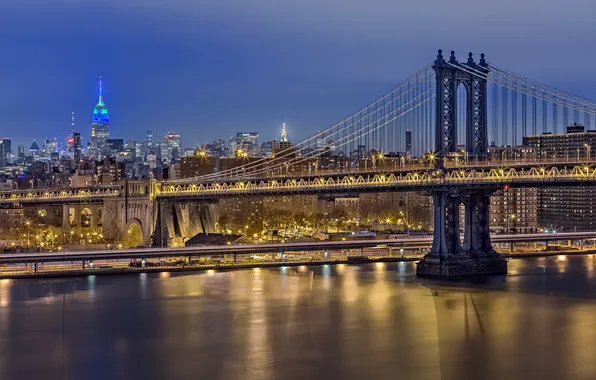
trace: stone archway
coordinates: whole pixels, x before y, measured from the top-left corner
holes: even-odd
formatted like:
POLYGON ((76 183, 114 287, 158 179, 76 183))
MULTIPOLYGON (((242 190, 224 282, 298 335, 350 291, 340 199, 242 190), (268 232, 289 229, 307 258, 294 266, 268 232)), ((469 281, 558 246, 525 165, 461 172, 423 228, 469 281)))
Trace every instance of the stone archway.
POLYGON ((85 207, 81 209, 80 214, 80 227, 84 228, 85 227, 91 227, 92 221, 92 211, 89 207, 85 207))
POLYGON ((144 239, 142 227, 141 222, 137 219, 132 219, 128 224, 124 235, 122 241, 122 243, 125 248, 138 247, 142 246, 144 239))

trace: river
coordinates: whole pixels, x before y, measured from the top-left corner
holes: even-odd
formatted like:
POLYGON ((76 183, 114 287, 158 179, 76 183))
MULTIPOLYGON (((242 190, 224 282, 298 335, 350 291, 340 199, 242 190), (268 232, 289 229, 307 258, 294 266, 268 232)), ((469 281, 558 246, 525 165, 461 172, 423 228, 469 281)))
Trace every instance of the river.
POLYGON ((94 276, 53 279, 0 280, 0 380, 17 379, 323 379, 596 379, 596 256, 565 256, 510 260, 508 276, 447 283, 416 279, 414 263, 386 263, 241 270, 225 272, 172 273, 94 276))

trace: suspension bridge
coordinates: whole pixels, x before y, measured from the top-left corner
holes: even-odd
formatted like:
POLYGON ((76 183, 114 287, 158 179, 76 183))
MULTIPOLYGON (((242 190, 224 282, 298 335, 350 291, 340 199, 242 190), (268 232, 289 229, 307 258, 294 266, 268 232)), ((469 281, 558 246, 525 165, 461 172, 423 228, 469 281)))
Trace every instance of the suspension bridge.
MULTIPOLYGON (((521 160, 501 159, 490 155, 491 147, 518 146, 527 135, 564 133, 568 125, 581 124, 587 129, 596 124, 596 102, 535 81, 489 62, 483 53, 476 62, 471 52, 465 60, 458 60, 453 50, 447 58, 439 49, 436 59, 409 77, 388 93, 346 118, 294 145, 285 145, 271 157, 260 158, 234 168, 191 178, 122 186, 78 190, 66 189, 19 191, 0 193, 0 203, 17 204, 84 202, 91 199, 127 199, 126 208, 130 207, 129 199, 146 197, 150 203, 138 203, 148 221, 141 222, 145 235, 163 231, 163 214, 180 214, 171 204, 191 201, 212 203, 223 197, 394 191, 421 191, 433 196, 434 230, 432 249, 418 265, 418 274, 425 276, 451 276, 506 273, 506 263, 492 248, 489 227, 489 196, 503 187, 587 186, 596 184, 596 166, 588 146, 571 157, 555 150, 521 160), (372 166, 354 166, 340 170, 318 170, 317 162, 325 152, 322 145, 345 157, 372 157, 372 166), (463 243, 460 237, 459 207, 463 203, 465 210, 463 243)), ((202 209, 200 219, 207 219, 208 209, 202 209)), ((128 213, 124 213, 124 225, 128 225, 128 213)))

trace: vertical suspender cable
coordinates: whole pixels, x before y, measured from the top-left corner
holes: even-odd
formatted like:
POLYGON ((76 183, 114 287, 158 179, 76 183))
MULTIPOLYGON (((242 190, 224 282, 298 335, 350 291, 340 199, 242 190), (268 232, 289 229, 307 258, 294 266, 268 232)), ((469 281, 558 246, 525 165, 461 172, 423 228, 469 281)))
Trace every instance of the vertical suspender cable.
POLYGON ((566 99, 565 99, 563 103, 563 120, 562 127, 564 133, 565 129, 569 123, 569 112, 566 99))
POLYGON ((558 105, 555 103, 552 104, 553 112, 553 125, 552 132, 554 133, 558 133, 559 128, 558 125, 558 105))
POLYGON ((542 133, 545 133, 547 130, 547 119, 548 117, 546 96, 546 92, 543 88, 542 107, 542 133))
POLYGON ((537 103, 536 92, 536 88, 534 85, 533 89, 532 106, 532 134, 535 135, 537 134, 537 103))
MULTIPOLYGON (((387 138, 388 142, 387 143, 387 149, 390 151, 396 151, 395 149, 394 138, 395 130, 395 125, 396 123, 392 116, 392 120, 389 126, 389 130, 387 138)), ((391 116, 392 115, 395 109, 394 99, 394 96, 393 91, 391 94, 390 106, 389 110, 391 116)))
POLYGON ((496 146, 499 146, 499 134, 498 107, 499 86, 495 83, 492 83, 492 127, 493 141, 496 146))
MULTIPOLYGON (((415 133, 414 138, 414 148, 420 155, 420 133, 421 131, 418 119, 418 109, 414 109, 412 113, 413 122, 412 129, 415 133)), ((418 86, 419 78, 419 74, 416 74, 416 81, 414 91, 414 99, 418 99, 418 92, 419 88, 418 86)), ((414 102, 411 103, 414 104, 414 102)))
POLYGON ((523 138, 527 137, 527 98, 525 85, 522 85, 522 112, 522 129, 521 133, 522 139, 522 144, 523 142, 523 138))
MULTIPOLYGON (((412 127, 411 124, 411 113, 408 113, 404 116, 406 116, 405 125, 406 129, 410 129, 410 131, 412 127)), ((408 82, 408 94, 406 98, 408 103, 410 102, 411 92, 411 84, 409 80, 408 82)), ((414 131, 412 131, 412 132, 414 136, 414 131)))
POLYGON ((512 146, 517 146, 517 117, 518 119, 517 110, 517 92, 515 87, 512 91, 512 146))
POLYGON ((508 103, 507 95, 507 91, 508 91, 507 87, 502 86, 501 90, 502 92, 502 107, 503 105, 502 114, 503 137, 503 145, 508 145, 509 142, 508 137, 508 112, 507 101, 508 103))
MULTIPOLYGON (((426 129, 424 132, 424 149, 430 152, 432 149, 429 143, 429 138, 431 126, 430 119, 430 111, 432 107, 432 102, 427 102, 425 110, 426 118, 426 129)), ((431 77, 425 71, 424 75, 426 78, 425 91, 431 89, 432 83, 431 77)))

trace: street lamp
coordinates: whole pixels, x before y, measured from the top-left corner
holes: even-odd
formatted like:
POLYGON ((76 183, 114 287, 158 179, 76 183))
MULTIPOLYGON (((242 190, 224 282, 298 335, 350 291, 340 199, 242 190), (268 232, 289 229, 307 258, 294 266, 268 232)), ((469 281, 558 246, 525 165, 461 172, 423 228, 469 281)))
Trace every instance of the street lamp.
MULTIPOLYGON (((510 221, 515 221, 517 217, 515 213, 512 213, 508 216, 507 221, 507 231, 509 234, 510 230, 510 221)), ((515 229, 515 225, 514 223, 514 227, 515 229)))

